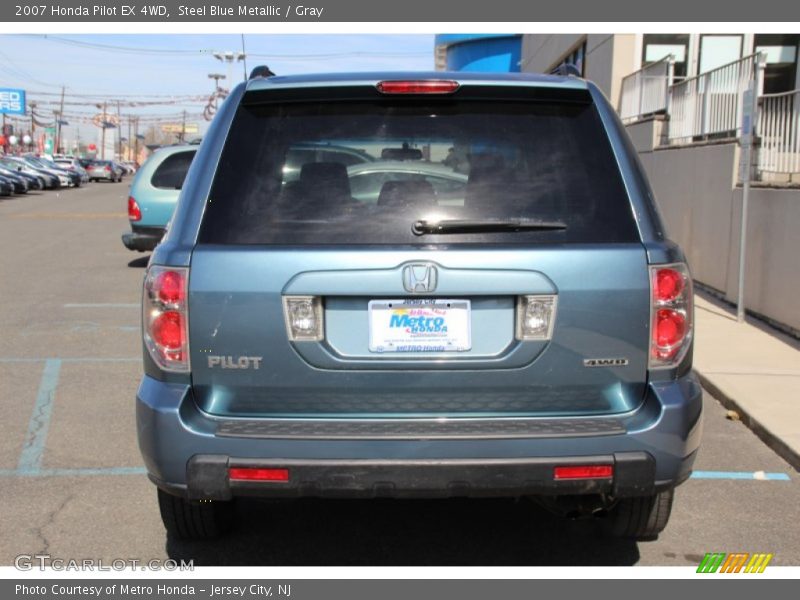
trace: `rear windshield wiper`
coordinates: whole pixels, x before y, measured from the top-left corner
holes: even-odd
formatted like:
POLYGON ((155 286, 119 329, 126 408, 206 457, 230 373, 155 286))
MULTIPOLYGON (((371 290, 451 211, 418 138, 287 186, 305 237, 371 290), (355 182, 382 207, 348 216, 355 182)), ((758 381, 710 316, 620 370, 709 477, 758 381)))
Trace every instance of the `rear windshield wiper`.
POLYGON ((435 221, 417 220, 412 225, 412 232, 419 236, 427 234, 452 234, 475 233, 538 231, 566 230, 566 224, 556 221, 552 222, 540 221, 529 219, 481 219, 479 220, 447 220, 435 221))

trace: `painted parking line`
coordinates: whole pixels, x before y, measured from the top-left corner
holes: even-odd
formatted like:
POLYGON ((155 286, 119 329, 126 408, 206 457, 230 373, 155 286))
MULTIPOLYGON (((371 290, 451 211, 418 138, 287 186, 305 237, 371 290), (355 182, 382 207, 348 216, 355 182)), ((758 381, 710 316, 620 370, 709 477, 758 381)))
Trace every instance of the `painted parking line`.
POLYGON ((694 471, 691 476, 692 479, 717 479, 740 480, 778 481, 790 481, 789 475, 785 473, 768 473, 763 471, 747 472, 725 471, 694 471))
POLYGON ((41 220, 54 219, 77 220, 115 219, 129 216, 125 213, 69 213, 47 212, 39 213, 22 213, 8 216, 9 219, 24 219, 41 220))
POLYGON ((47 477, 70 476, 100 476, 143 475, 147 473, 145 467, 110 467, 104 468, 76 468, 44 469, 24 471, 17 469, 0 469, 0 477, 47 477))
POLYGON ((58 359, 48 359, 45 363, 34 407, 19 460, 17 471, 21 473, 36 472, 40 470, 52 412, 54 397, 60 374, 62 361, 58 359))
POLYGON ((63 305, 64 308, 140 308, 142 304, 138 303, 68 303, 63 305))
POLYGON ((29 363, 46 362, 52 360, 58 360, 64 363, 82 363, 87 362, 94 363, 98 362, 101 363, 108 362, 115 363, 142 362, 142 356, 136 357, 74 357, 60 358, 36 357, 0 357, 0 363, 29 363))

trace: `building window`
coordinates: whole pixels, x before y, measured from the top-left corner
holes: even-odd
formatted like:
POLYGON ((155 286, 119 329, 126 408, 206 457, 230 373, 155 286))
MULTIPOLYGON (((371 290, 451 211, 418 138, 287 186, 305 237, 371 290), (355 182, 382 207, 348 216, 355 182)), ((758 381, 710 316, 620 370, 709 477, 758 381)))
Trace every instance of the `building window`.
POLYGON ((779 93, 793 90, 800 87, 797 80, 798 47, 800 43, 800 35, 794 34, 756 34, 754 38, 754 52, 763 52, 766 56, 766 66, 764 74, 764 94, 779 93))
POLYGON ((705 73, 738 60, 742 57, 742 53, 743 35, 731 35, 703 34, 700 38, 700 50, 698 74, 705 73))
POLYGON ((582 77, 586 76, 585 75, 586 42, 584 42, 559 62, 556 67, 567 64, 573 64, 579 71, 582 77))
POLYGON ((675 57, 674 74, 676 78, 685 78, 687 74, 687 62, 689 43, 690 38, 689 34, 645 34, 643 37, 642 60, 642 66, 659 61, 670 54, 675 57))

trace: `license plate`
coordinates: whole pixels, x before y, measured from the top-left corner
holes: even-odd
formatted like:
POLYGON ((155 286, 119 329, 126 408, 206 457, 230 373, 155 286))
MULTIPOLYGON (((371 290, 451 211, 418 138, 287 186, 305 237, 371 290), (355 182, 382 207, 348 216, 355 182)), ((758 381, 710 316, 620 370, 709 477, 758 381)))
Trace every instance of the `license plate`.
POLYGON ((430 352, 463 352, 471 349, 470 300, 422 299, 407 299, 405 300, 373 300, 368 303, 369 327, 369 351, 378 353, 401 352, 421 353, 430 352))

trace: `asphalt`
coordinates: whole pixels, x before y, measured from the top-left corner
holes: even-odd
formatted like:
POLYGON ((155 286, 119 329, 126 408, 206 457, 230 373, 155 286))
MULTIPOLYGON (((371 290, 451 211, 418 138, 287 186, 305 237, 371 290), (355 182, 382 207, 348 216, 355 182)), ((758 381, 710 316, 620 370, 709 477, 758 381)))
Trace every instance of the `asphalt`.
MULTIPOLYGON (((145 477, 135 440, 134 395, 141 374, 138 301, 147 256, 126 251, 119 238, 126 228, 127 181, 121 184, 94 183, 85 188, 0 199, 0 493, 0 565, 12 564, 16 555, 46 553, 61 559, 193 559, 196 565, 697 565, 706 552, 773 552, 773 565, 800 565, 800 530, 795 523, 800 497, 800 475, 741 421, 727 418, 727 409, 709 394, 705 394, 704 441, 693 478, 678 489, 671 524, 657 540, 645 542, 610 541, 599 536, 595 522, 558 520, 529 502, 508 500, 358 501, 241 502, 237 510, 238 532, 212 543, 186 543, 167 538, 160 521, 154 488, 145 477)), ((701 315, 698 319, 699 365, 708 357, 724 361, 726 354, 703 345, 706 336, 724 341, 726 335, 709 333, 701 315)))

